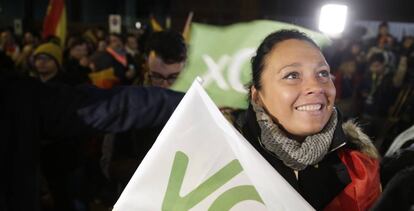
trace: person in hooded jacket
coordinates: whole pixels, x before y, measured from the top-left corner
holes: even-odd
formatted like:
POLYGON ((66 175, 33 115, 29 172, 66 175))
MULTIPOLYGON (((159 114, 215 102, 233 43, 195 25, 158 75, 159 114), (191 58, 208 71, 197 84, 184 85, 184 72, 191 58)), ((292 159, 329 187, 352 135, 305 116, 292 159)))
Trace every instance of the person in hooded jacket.
POLYGON ((56 44, 51 42, 47 42, 42 44, 37 47, 33 53, 34 61, 34 67, 39 80, 45 83, 66 83, 64 73, 62 67, 62 50, 60 46, 56 44))
POLYGON ((250 87, 250 103, 247 111, 233 115, 234 124, 243 135, 288 183, 311 205, 317 210, 346 210, 353 211, 369 209, 381 193, 379 171, 378 154, 370 139, 361 130, 354 122, 342 122, 341 113, 335 108, 334 103, 336 94, 329 67, 317 44, 303 33, 295 30, 281 30, 268 35, 258 47, 256 55, 252 59, 252 79, 250 87))

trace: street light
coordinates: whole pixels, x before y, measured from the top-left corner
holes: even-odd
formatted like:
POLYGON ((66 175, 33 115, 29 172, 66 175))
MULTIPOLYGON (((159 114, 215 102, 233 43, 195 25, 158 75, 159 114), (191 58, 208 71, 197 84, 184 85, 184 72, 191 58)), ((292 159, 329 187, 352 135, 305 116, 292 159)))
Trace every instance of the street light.
POLYGON ((141 21, 140 23, 139 21, 135 23, 136 30, 137 29, 141 29, 142 26, 141 21))
POLYGON ((347 14, 348 6, 344 5, 336 4, 327 4, 321 7, 321 8, 319 20, 319 30, 328 35, 334 37, 338 37, 344 31, 347 17, 347 14))

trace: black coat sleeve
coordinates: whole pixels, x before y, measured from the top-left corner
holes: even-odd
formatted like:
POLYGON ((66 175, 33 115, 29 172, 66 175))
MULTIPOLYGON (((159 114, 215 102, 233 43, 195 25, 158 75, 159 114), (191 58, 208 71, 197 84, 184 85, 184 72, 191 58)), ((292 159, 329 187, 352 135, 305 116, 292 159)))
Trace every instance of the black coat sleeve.
POLYGON ((46 87, 42 95, 43 130, 48 136, 55 137, 67 137, 93 133, 94 132, 103 132, 114 133, 126 131, 132 129, 141 129, 157 127, 164 125, 171 115, 182 98, 184 94, 182 93, 160 88, 152 87, 120 87, 110 90, 103 90, 91 87, 85 87, 74 89, 70 87, 58 86, 46 87))

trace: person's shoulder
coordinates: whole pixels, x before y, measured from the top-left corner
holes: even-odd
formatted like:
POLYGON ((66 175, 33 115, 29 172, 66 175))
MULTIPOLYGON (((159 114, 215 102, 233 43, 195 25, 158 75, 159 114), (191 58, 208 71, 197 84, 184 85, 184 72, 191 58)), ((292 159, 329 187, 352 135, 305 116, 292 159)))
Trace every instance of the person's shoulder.
POLYGON ((342 125, 345 133, 348 138, 348 142, 347 147, 343 147, 337 152, 340 159, 345 166, 351 182, 346 187, 329 206, 323 210, 333 210, 344 209, 344 207, 339 206, 334 201, 347 201, 347 208, 354 206, 352 209, 360 208, 362 210, 368 210, 381 194, 380 172, 379 157, 374 145, 372 143, 368 136, 362 132, 361 128, 359 127, 353 122, 348 121, 342 125))
POLYGON ((370 139, 368 135, 366 135, 358 125, 358 124, 353 121, 350 120, 342 124, 342 127, 345 134, 348 139, 348 144, 350 151, 354 151, 358 152, 362 155, 366 156, 369 158, 375 159, 379 159, 379 154, 371 139, 370 139))
POLYGON ((380 180, 379 171, 380 167, 379 160, 379 155, 375 147, 367 135, 363 133, 360 127, 352 121, 349 121, 343 124, 344 131, 348 139, 348 145, 340 150, 338 152, 339 157, 344 164, 347 168, 348 172, 351 177, 354 188, 363 188, 358 190, 363 194, 360 195, 371 195, 372 198, 378 198, 380 191, 380 180), (367 189, 363 187, 371 187, 367 189))

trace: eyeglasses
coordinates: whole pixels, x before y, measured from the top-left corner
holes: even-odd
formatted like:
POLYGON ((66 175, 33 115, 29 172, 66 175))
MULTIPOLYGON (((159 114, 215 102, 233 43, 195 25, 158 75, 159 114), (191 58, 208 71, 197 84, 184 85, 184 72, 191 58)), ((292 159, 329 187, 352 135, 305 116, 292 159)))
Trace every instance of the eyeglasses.
POLYGON ((175 82, 178 76, 178 73, 174 73, 169 75, 166 77, 160 74, 153 72, 152 71, 149 75, 150 78, 152 82, 157 84, 161 84, 164 82, 162 81, 167 81, 168 84, 171 85, 175 82))

